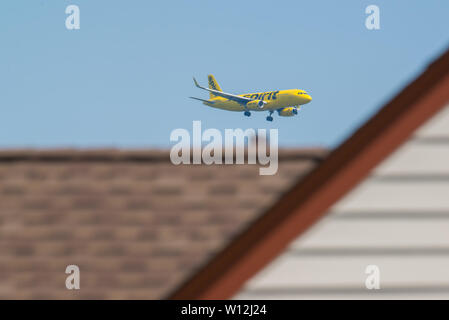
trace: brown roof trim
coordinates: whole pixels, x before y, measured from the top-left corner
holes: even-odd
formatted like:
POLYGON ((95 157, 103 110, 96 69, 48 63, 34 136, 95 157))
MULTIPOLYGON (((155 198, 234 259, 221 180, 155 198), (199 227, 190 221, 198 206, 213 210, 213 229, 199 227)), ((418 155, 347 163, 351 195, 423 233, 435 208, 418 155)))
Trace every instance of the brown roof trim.
POLYGON ((346 141, 329 155, 326 160, 290 190, 270 209, 246 230, 238 236, 206 265, 167 298, 173 299, 226 299, 231 297, 253 276, 283 251, 287 245, 322 217, 330 207, 365 178, 372 169, 410 137, 413 132, 441 109, 449 100, 449 50, 433 63, 414 81, 410 84, 366 123, 361 127, 346 141))
MULTIPOLYGON (((145 150, 113 149, 50 149, 46 150, 32 149, 12 149, 10 150, 0 150, 0 163, 5 162, 34 161, 32 162, 68 162, 72 161, 81 162, 118 162, 122 161, 141 162, 169 162, 170 156, 170 150, 158 149, 145 150)), ((322 161, 324 157, 329 153, 325 148, 289 148, 279 150, 279 160, 305 160, 322 161)))
POLYGON ((129 161, 140 162, 138 161, 151 162, 167 161, 169 158, 169 153, 165 150, 132 150, 110 149, 50 149, 46 150, 36 149, 12 149, 8 150, 0 150, 0 163, 5 162, 17 162, 21 161, 40 162, 106 162, 129 161))

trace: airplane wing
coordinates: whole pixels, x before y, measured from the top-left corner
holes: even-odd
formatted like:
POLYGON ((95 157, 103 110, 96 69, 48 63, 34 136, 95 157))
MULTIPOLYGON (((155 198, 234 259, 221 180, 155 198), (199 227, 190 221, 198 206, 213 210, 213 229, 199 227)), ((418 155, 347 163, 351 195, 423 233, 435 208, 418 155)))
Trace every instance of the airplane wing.
POLYGON ((196 86, 197 87, 202 89, 213 93, 214 95, 222 97, 239 103, 243 105, 246 105, 248 102, 256 100, 254 99, 253 99, 236 95, 216 90, 203 87, 199 85, 195 78, 193 78, 194 82, 196 86))

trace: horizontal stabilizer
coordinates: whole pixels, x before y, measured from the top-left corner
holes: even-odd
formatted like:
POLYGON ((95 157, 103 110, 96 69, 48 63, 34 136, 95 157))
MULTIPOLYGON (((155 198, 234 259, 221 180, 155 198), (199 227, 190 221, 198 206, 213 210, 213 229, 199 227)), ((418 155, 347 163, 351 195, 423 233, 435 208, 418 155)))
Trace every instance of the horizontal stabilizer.
POLYGON ((207 100, 194 97, 189 97, 189 98, 201 101, 208 104, 213 104, 213 102, 207 100))

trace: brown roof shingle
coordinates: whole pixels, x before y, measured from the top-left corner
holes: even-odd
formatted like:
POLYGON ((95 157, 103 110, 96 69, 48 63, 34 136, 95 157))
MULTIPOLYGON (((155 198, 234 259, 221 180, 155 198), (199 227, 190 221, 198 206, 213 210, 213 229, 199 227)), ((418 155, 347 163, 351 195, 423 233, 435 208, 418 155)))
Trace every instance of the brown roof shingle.
POLYGON ((104 299, 136 298, 143 299, 162 298, 188 277, 226 244, 239 232, 266 209, 286 190, 325 156, 326 151, 320 149, 280 150, 278 174, 271 176, 260 176, 257 165, 171 165, 167 151, 73 150, 58 150, 48 151, 22 150, 0 151, 0 298, 51 299, 89 298, 104 299), (79 265, 81 273, 81 290, 66 290, 65 285, 65 268, 71 264, 79 265))

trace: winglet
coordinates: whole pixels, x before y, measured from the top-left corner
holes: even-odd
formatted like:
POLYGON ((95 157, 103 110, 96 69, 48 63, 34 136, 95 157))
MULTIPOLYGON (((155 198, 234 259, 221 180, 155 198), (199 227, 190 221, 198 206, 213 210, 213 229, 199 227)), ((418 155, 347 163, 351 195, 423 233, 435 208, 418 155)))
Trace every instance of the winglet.
POLYGON ((193 77, 194 82, 196 86, 196 87, 200 87, 200 86, 195 78, 193 77))

